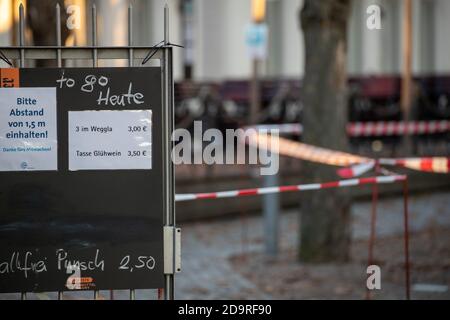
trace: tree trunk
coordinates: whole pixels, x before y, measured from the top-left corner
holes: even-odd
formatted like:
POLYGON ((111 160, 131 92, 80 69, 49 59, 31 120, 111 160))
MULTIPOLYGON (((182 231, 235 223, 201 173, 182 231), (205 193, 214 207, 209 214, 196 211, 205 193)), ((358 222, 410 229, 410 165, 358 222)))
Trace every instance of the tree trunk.
MULTIPOLYGON (((300 13, 300 20, 304 35, 305 51, 305 73, 301 94, 304 106, 303 121, 304 130, 302 138, 305 143, 336 150, 347 150, 347 138, 345 128, 347 121, 347 105, 346 40, 347 21, 350 13, 351 0, 305 0, 304 5, 300 13)), ((317 192, 302 193, 301 200, 300 246, 299 257, 302 262, 347 261, 349 256, 350 238, 350 202, 346 189, 329 189, 317 192)), ((303 162, 303 171, 305 180, 319 182, 336 180, 336 168, 320 164, 303 162)))

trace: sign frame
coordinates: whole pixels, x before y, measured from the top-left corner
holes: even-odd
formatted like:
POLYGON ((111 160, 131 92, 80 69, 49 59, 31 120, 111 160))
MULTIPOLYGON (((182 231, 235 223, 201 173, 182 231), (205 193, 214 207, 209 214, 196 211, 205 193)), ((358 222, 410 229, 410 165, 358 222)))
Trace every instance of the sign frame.
MULTIPOLYGON (((61 45, 61 24, 56 24, 57 37, 55 46, 48 46, 42 47, 25 45, 25 24, 24 7, 20 3, 19 10, 19 46, 0 47, 0 52, 3 60, 12 67, 15 60, 21 68, 25 68, 27 60, 56 60, 58 67, 62 67, 63 59, 76 60, 92 60, 93 67, 98 67, 98 60, 105 59, 128 59, 130 68, 134 63, 136 59, 142 61, 142 65, 150 61, 157 64, 161 67, 163 118, 163 145, 162 149, 164 177, 163 195, 164 203, 163 211, 164 215, 164 229, 171 232, 164 231, 164 265, 165 275, 163 295, 166 300, 174 300, 174 276, 179 270, 181 258, 179 254, 180 242, 180 230, 176 227, 174 183, 174 168, 170 156, 172 145, 170 137, 174 127, 174 91, 173 68, 173 48, 169 41, 169 8, 165 4, 164 11, 164 38, 161 45, 156 50, 154 46, 136 46, 132 44, 132 7, 129 8, 128 30, 129 42, 127 46, 101 47, 97 45, 97 15, 95 6, 92 6, 92 46, 66 47, 61 45)), ((56 9, 57 21, 60 21, 60 9, 57 4, 56 9)), ((134 290, 130 290, 130 300, 135 298, 134 290)), ((25 291, 21 295, 22 300, 27 299, 27 295, 25 291)), ((98 298, 100 292, 94 291, 94 299, 98 298)), ((63 299, 63 292, 58 292, 58 299, 63 299)), ((0 83, 2 83, 0 74, 0 83)))

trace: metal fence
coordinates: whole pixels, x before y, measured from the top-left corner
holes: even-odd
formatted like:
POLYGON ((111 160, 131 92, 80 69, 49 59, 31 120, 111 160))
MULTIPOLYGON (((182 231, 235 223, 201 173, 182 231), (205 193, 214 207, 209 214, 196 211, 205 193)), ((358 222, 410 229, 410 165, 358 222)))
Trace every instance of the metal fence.
MULTIPOLYGON (((13 61, 21 68, 27 68, 27 61, 40 60, 56 60, 58 67, 63 67, 63 60, 74 60, 91 61, 94 68, 98 67, 98 61, 104 59, 112 60, 119 59, 127 59, 129 67, 142 66, 152 60, 160 64, 162 71, 162 94, 164 130, 163 135, 163 168, 165 176, 169 178, 163 187, 164 203, 164 259, 165 281, 164 288, 158 289, 158 298, 174 299, 174 274, 179 271, 176 265, 177 255, 179 248, 174 248, 179 240, 177 234, 181 231, 175 228, 174 183, 174 168, 170 159, 171 141, 170 137, 174 124, 173 108, 174 104, 173 55, 171 46, 177 46, 169 42, 169 9, 167 4, 164 8, 164 39, 156 45, 150 46, 133 46, 133 9, 131 4, 128 9, 128 46, 97 46, 97 10, 95 4, 91 7, 92 42, 90 46, 68 47, 63 46, 61 42, 61 9, 58 3, 55 8, 56 22, 56 33, 55 46, 26 46, 25 41, 25 26, 24 7, 20 3, 19 10, 19 23, 18 46, 0 47, 0 52, 3 60, 11 66, 14 66, 13 61)), ((133 288, 129 290, 129 299, 134 300, 137 294, 133 288)), ((99 299, 101 293, 95 289, 93 299, 99 299)), ((22 300, 27 300, 27 292, 22 292, 20 296, 22 300)), ((58 292, 57 299, 61 300, 64 296, 64 292, 58 292)), ((114 297, 112 289, 110 298, 114 297)))

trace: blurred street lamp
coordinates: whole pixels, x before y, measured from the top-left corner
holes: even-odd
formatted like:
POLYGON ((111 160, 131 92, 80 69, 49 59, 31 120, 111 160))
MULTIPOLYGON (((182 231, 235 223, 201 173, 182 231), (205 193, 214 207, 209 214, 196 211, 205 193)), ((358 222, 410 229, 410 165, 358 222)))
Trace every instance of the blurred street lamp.
POLYGON ((266 13, 266 0, 252 0, 252 21, 255 23, 260 23, 264 22, 266 13))
POLYGON ((12 23, 12 4, 10 0, 0 0, 0 33, 5 33, 9 31, 11 27, 12 23))

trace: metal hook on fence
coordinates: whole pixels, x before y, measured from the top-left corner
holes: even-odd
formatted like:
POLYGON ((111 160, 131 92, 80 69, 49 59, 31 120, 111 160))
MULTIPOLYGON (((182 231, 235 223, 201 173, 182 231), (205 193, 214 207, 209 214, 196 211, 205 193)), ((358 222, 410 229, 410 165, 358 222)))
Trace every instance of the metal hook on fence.
POLYGON ((157 45, 152 46, 152 50, 150 51, 149 52, 143 60, 142 63, 142 65, 146 64, 157 52, 161 47, 166 46, 172 46, 177 47, 184 48, 184 46, 178 44, 174 44, 169 42, 165 43, 165 41, 163 40, 156 44, 157 45))
POLYGON ((13 67, 13 65, 2 51, 0 51, 0 59, 2 60, 10 66, 13 67))
POLYGON ((152 46, 152 50, 149 51, 149 52, 144 59, 143 58, 142 65, 143 65, 149 61, 156 53, 160 47, 164 45, 164 40, 163 40, 156 44, 157 45, 152 46))
POLYGON ((168 46, 172 46, 181 48, 185 48, 184 47, 183 45, 176 44, 169 42, 167 42, 166 45, 168 46))

